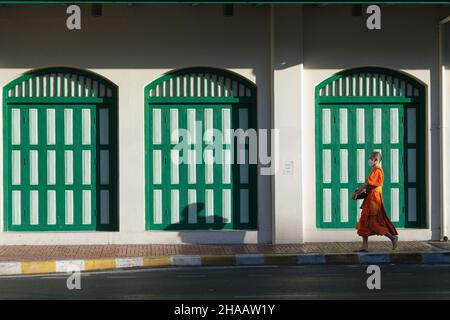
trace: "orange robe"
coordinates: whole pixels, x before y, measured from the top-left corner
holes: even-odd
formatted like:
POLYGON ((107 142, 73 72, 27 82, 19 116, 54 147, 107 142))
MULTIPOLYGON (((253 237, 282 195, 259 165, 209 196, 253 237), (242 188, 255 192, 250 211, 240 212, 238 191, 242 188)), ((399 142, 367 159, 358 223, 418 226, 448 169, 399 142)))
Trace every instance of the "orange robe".
POLYGON ((358 235, 362 236, 381 235, 385 235, 389 233, 393 235, 398 235, 396 228, 394 226, 389 219, 385 211, 382 193, 382 189, 384 178, 384 172, 380 166, 375 166, 374 165, 366 183, 374 189, 367 190, 367 196, 364 200, 361 206, 362 212, 356 227, 358 235))

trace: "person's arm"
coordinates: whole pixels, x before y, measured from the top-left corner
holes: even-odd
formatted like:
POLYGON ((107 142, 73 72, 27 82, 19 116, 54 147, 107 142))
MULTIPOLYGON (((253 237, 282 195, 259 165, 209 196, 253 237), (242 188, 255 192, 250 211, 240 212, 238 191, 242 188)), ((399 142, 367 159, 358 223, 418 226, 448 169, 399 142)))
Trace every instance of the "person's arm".
POLYGON ((369 184, 369 177, 368 180, 363 184, 353 193, 352 197, 355 198, 360 194, 373 189, 377 187, 376 186, 369 184))
POLYGON ((382 177, 380 171, 381 170, 376 169, 372 171, 366 181, 358 190, 361 191, 357 194, 367 191, 369 191, 376 188, 381 185, 382 185, 382 177))
POLYGON ((360 186, 357 190, 358 195, 359 194, 363 192, 364 192, 370 188, 370 185, 366 182, 360 186))
POLYGON ((366 183, 368 182, 365 183, 362 185, 361 186, 358 190, 362 190, 362 192, 371 190, 377 187, 369 184, 370 183, 366 183))
POLYGON ((373 170, 369 175, 369 176, 364 184, 363 184, 352 194, 352 198, 355 199, 358 195, 362 193, 373 189, 382 184, 380 181, 380 177, 379 170, 373 170))
POLYGON ((355 199, 356 199, 359 194, 364 193, 367 189, 368 185, 367 182, 363 184, 352 194, 352 198, 355 199))

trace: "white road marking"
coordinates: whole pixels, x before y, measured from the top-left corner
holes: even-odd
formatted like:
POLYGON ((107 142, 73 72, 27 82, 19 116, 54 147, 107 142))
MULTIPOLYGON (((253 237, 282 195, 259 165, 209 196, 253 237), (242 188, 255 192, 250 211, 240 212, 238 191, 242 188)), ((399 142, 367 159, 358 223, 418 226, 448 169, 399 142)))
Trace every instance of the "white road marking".
POLYGON ((351 268, 363 268, 366 266, 362 265, 346 265, 346 267, 351 268))
MULTIPOLYGON (((57 273, 51 274, 53 273, 45 274, 36 274, 16 275, 4 275, 0 276, 1 281, 2 280, 15 279, 23 279, 36 278, 47 279, 45 278, 54 279, 61 278, 61 279, 65 278, 66 279, 69 275, 68 273, 60 272, 62 273, 57 273), (68 276, 63 276, 66 275, 68 276)), ((84 276, 89 277, 91 274, 86 273, 82 272, 83 277, 84 276)))
MULTIPOLYGON (((325 277, 344 277, 347 275, 343 274, 337 274, 339 273, 334 274, 326 273, 328 274, 312 273, 311 274, 307 274, 307 276, 310 276, 315 278, 320 277, 320 278, 325 277)), ((305 274, 301 275, 304 276, 305 276, 305 274)))
POLYGON ((240 299, 244 299, 271 298, 303 298, 320 297, 320 295, 318 294, 267 294, 265 295, 244 295, 234 296, 234 298, 240 299))
POLYGON ((87 272, 85 271, 82 272, 82 275, 87 274, 91 275, 104 274, 110 274, 133 273, 157 272, 160 271, 168 271, 168 272, 176 270, 181 271, 188 271, 209 270, 234 269, 234 270, 238 269, 261 268, 279 268, 279 266, 273 265, 268 266, 262 265, 254 266, 249 265, 245 266, 195 266, 191 267, 185 266, 156 267, 144 267, 137 269, 119 269, 92 271, 87 272))
MULTIPOLYGON (((348 294, 340 293, 338 298, 348 297, 352 297, 356 296, 361 297, 370 297, 374 295, 378 295, 383 296, 387 295, 391 296, 412 295, 429 295, 433 294, 438 295, 446 295, 450 294, 450 291, 426 291, 422 292, 418 291, 413 292, 407 291, 397 292, 375 291, 368 291, 366 292, 356 292, 348 294)), ((317 294, 278 294, 256 295, 248 295, 234 296, 234 298, 241 299, 256 299, 279 298, 309 298, 313 297, 316 298, 335 297, 339 294, 328 294, 322 292, 317 294)))
MULTIPOLYGON (((255 268, 274 269, 282 267, 286 269, 297 269, 301 270, 305 269, 308 270, 308 266, 296 265, 287 266, 267 265, 247 265, 243 266, 220 266, 182 267, 173 266, 167 267, 145 267, 137 269, 121 269, 90 271, 82 271, 82 277, 88 277, 92 275, 124 274, 145 273, 165 271, 170 272, 176 270, 191 271, 208 270, 215 271, 213 270, 244 269, 251 269, 255 268)), ((67 273, 50 273, 48 274, 20 275, 1 275, 0 279, 4 280, 11 279, 46 278, 44 277, 54 278, 58 277, 63 278, 67 273)), ((448 267, 448 264, 415 264, 411 266, 419 266, 424 268, 443 267, 448 267)), ((397 266, 396 264, 386 264, 385 266, 389 272, 395 274, 390 267, 397 266)), ((350 268, 362 268, 365 266, 357 265, 341 265, 350 268)), ((324 275, 327 276, 335 276, 339 275, 342 276, 342 274, 328 274, 330 273, 324 275)), ((319 265, 318 267, 326 268, 331 267, 328 265, 319 265)), ((307 273, 301 273, 302 276, 306 276, 310 275, 308 271, 307 273)), ((314 273, 315 276, 324 276, 323 274, 318 273, 314 273)))
POLYGON ((420 267, 428 268, 439 267, 447 267, 450 265, 448 264, 435 264, 431 263, 429 264, 421 264, 420 267))

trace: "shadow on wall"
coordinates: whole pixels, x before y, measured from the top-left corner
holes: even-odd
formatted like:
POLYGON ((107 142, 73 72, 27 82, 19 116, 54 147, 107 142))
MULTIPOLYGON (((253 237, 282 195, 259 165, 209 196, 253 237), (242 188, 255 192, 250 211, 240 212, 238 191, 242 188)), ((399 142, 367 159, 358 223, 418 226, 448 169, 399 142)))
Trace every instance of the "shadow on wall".
POLYGON ((101 17, 90 16, 90 5, 80 5, 82 17, 81 31, 68 30, 66 26, 67 15, 65 6, 51 5, 25 6, 10 5, 0 8, 0 37, 9 43, 8 50, 0 52, 0 68, 33 68, 50 65, 67 65, 85 68, 110 69, 175 69, 195 65, 216 65, 221 64, 223 68, 250 68, 261 62, 265 64, 268 60, 269 20, 269 6, 235 5, 234 16, 225 18, 222 5, 193 6, 183 5, 154 5, 136 4, 129 6, 125 4, 103 5, 103 13, 101 17), (16 52, 23 52, 19 57, 16 52))
MULTIPOLYGON (((244 4, 235 6, 234 16, 224 17, 222 5, 195 6, 177 5, 110 5, 104 4, 102 17, 90 16, 90 5, 82 5, 82 29, 77 31, 67 30, 65 7, 58 5, 24 6, 8 5, 0 9, 0 37, 9 46, 0 52, 0 68, 34 68, 49 65, 71 65, 83 68, 128 69, 173 69, 196 65, 218 65, 219 60, 222 68, 254 68, 257 63, 268 61, 270 34, 270 9, 269 5, 253 6, 244 4)), ((365 28, 367 14, 352 16, 352 5, 327 6, 303 5, 302 23, 303 39, 299 29, 298 46, 292 51, 301 50, 304 55, 304 62, 299 54, 283 57, 283 63, 276 64, 275 69, 281 70, 304 63, 306 69, 346 69, 358 66, 377 65, 402 69, 428 69, 433 67, 436 58, 437 26, 440 19, 450 14, 450 10, 444 7, 416 5, 398 6, 382 6, 382 30, 373 31, 365 28)), ((274 6, 280 13, 275 19, 276 24, 289 30, 295 30, 285 18, 284 12, 293 10, 285 6, 274 6)), ((276 40, 280 47, 290 45, 280 33, 276 40)))
MULTIPOLYGON (((310 92, 311 88, 317 85, 316 80, 320 81, 333 75, 336 71, 368 66, 378 66, 409 73, 416 71, 415 76, 420 72, 422 80, 430 77, 426 93, 425 106, 429 123, 427 127, 427 164, 429 177, 426 182, 431 190, 430 195, 427 199, 429 211, 427 228, 431 229, 433 238, 439 238, 439 213, 440 209, 439 192, 439 171, 430 169, 439 167, 439 116, 438 108, 439 104, 439 76, 437 59, 438 55, 438 26, 439 20, 450 14, 449 8, 438 6, 408 5, 396 6, 381 6, 382 14, 382 30, 368 30, 365 26, 367 15, 363 12, 362 16, 351 16, 351 6, 329 6, 321 7, 305 6, 303 14, 304 41, 303 46, 306 92, 310 92)), ((450 52, 450 31, 445 38, 446 52, 450 52)), ((313 101, 311 94, 306 100, 313 101)), ((450 65, 449 58, 444 64, 450 65)))
POLYGON ((436 64, 438 34, 437 29, 439 20, 450 13, 448 8, 433 6, 413 5, 395 6, 381 5, 381 30, 369 30, 366 26, 366 20, 369 15, 365 13, 366 6, 363 6, 363 14, 359 16, 352 16, 352 5, 347 5, 321 7, 305 6, 303 14, 305 69, 346 69, 361 66, 374 65, 408 70, 432 69, 436 64))
MULTIPOLYGON (((255 85, 260 89, 258 93, 258 129, 270 129, 270 68, 269 34, 270 6, 235 5, 234 17, 224 17, 222 5, 193 6, 179 5, 104 5, 102 17, 91 17, 89 5, 81 5, 82 15, 82 30, 72 32, 66 28, 67 15, 63 6, 49 4, 40 6, 22 6, 10 5, 0 8, 0 38, 9 43, 8 50, 0 50, 0 69, 31 69, 49 66, 70 66, 82 69, 93 69, 115 83, 135 100, 128 100, 136 112, 142 110, 140 85, 145 85, 163 75, 164 71, 196 66, 204 66, 228 69, 240 73, 253 72, 255 85), (113 35, 113 41, 104 41, 113 35)), ((271 241, 271 176, 259 176, 258 181, 258 223, 260 227, 257 234, 259 243, 271 241)), ((180 237, 189 242, 197 232, 205 232, 205 239, 238 242, 245 238, 246 230, 219 230, 216 223, 198 230, 179 231, 180 237)), ((138 125, 129 130, 138 137, 143 134, 138 125)), ((140 164, 128 169, 138 178, 140 164)), ((300 63, 300 57, 296 56, 286 62, 291 65, 300 63)), ((133 145, 133 151, 138 150, 142 145, 133 145)), ((169 226, 167 230, 177 230, 176 226, 169 226)), ((138 143, 139 138, 130 143, 138 143)))
POLYGON ((224 230, 226 223, 222 216, 214 215, 209 217, 213 223, 207 223, 205 215, 199 215, 205 208, 205 204, 201 202, 198 202, 184 207, 181 214, 179 223, 172 224, 163 229, 167 231, 178 231, 178 236, 183 243, 193 244, 200 243, 199 238, 199 233, 215 230, 214 234, 209 234, 207 243, 243 243, 244 241, 246 230, 224 230), (195 224, 189 221, 189 213, 197 217, 197 221, 195 224), (209 238, 212 236, 216 238, 213 239, 209 238))

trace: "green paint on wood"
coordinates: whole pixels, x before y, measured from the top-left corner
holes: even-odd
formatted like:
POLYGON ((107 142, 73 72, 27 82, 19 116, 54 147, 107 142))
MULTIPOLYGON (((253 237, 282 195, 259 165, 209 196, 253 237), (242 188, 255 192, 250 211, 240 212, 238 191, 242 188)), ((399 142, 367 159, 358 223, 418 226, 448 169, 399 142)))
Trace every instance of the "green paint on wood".
POLYGON ((386 211, 397 227, 414 228, 422 228, 426 226, 425 203, 425 117, 424 86, 417 81, 401 73, 382 68, 358 68, 339 73, 323 82, 316 87, 316 207, 316 227, 321 228, 355 228, 357 221, 357 216, 360 211, 356 201, 351 199, 351 193, 362 183, 357 181, 358 164, 357 150, 364 150, 365 154, 362 163, 365 180, 370 172, 367 163, 368 155, 374 150, 381 150, 383 157, 382 165, 385 175, 383 190, 386 211), (408 131, 407 110, 415 110, 416 118, 415 143, 408 143, 408 131), (324 182, 325 163, 323 157, 323 150, 331 150, 331 183, 324 182), (412 182, 408 180, 408 166, 412 165, 414 159, 408 159, 408 149, 414 149, 416 153, 416 180, 412 182), (348 151, 348 181, 341 181, 341 150, 348 151), (357 109, 364 113, 364 142, 358 143, 357 138, 358 126, 357 109), (347 112, 347 141, 343 143, 340 139, 342 133, 340 129, 340 112, 347 112), (391 111, 398 114, 398 141, 392 141, 391 120, 391 111), (348 190, 348 220, 342 219, 341 213, 346 211, 341 207, 341 190, 348 190), (324 143, 324 125, 323 110, 330 110, 329 136, 331 141, 324 143), (324 202, 324 189, 331 189, 331 204, 326 203, 331 210, 331 221, 325 221, 327 209, 324 202), (391 193, 392 189, 398 189, 398 220, 394 215, 395 207, 391 193), (416 189, 416 196, 410 206, 408 200, 408 188, 416 189), (375 109, 381 117, 380 130, 376 131, 374 112, 375 109), (395 152, 398 152, 398 180, 394 171, 397 165, 391 161, 395 158, 395 152), (408 218, 408 212, 416 206, 416 220, 408 218), (375 141, 379 134, 381 134, 381 140, 375 141))
POLYGON ((117 120, 117 87, 107 80, 93 73, 70 68, 46 68, 27 73, 7 85, 3 90, 4 151, 5 231, 66 231, 101 230, 110 231, 117 230, 117 120), (99 119, 100 109, 108 109, 108 144, 100 144, 99 119), (100 150, 107 150, 109 154, 109 183, 100 184, 100 150), (20 110, 20 144, 12 144, 12 128, 11 113, 14 108, 20 110), (19 151, 21 155, 20 172, 20 185, 13 185, 12 166, 11 156, 13 151, 19 151), (12 191, 20 191, 21 201, 20 224, 13 224, 12 191), (91 143, 83 144, 82 137, 82 110, 91 110, 88 118, 91 143), (89 184, 83 184, 82 157, 83 151, 90 152, 90 163, 91 171, 89 184), (47 110, 53 110, 55 117, 54 121, 55 127, 54 144, 48 144, 47 119, 47 110), (30 179, 31 170, 30 151, 36 151, 38 155, 38 183, 34 185, 30 179), (91 215, 83 222, 83 207, 82 195, 85 190, 91 190, 91 215), (65 110, 72 112, 72 143, 65 143, 65 110), (31 221, 30 197, 31 191, 38 191, 38 210, 37 221, 31 221), (48 210, 48 191, 56 191, 55 221, 49 221, 48 210), (31 125, 30 112, 31 108, 37 112, 37 144, 31 143, 31 125), (48 170, 49 151, 55 153, 55 184, 49 184, 48 170), (109 219, 101 220, 101 202, 100 195, 102 190, 109 192, 109 201, 104 201, 105 208, 109 206, 109 219), (66 152, 73 154, 73 182, 66 181, 66 152), (73 193, 73 221, 71 224, 69 215, 66 219, 66 190, 73 193))
MULTIPOLYGON (((181 69, 169 73, 149 84, 145 89, 145 161, 146 183, 146 230, 190 230, 255 229, 257 225, 257 171, 256 164, 249 165, 249 180, 243 184, 240 180, 241 165, 236 164, 237 154, 234 154, 234 163, 231 167, 231 180, 227 182, 222 181, 223 165, 217 162, 213 166, 213 183, 206 183, 206 165, 204 161, 196 165, 196 182, 191 184, 188 179, 189 165, 185 163, 178 165, 179 175, 179 183, 172 183, 171 151, 174 150, 176 144, 171 142, 170 135, 171 111, 178 113, 177 129, 188 129, 188 110, 194 110, 196 120, 201 124, 200 135, 195 145, 190 145, 190 150, 200 149, 197 160, 210 145, 202 138, 206 127, 205 111, 212 112, 212 128, 222 130, 222 112, 230 112, 230 129, 237 129, 239 125, 239 110, 248 110, 248 128, 257 128, 256 105, 256 87, 249 81, 234 73, 213 68, 200 67, 181 69), (248 190, 249 220, 244 222, 240 221, 241 189, 248 190), (161 113, 161 143, 154 144, 153 124, 154 120, 154 109, 161 113), (153 155, 155 150, 161 150, 161 183, 154 183, 155 177, 153 155), (162 193, 161 214, 161 221, 154 221, 160 214, 155 212, 154 191, 162 193), (225 219, 223 208, 225 204, 224 190, 230 190, 230 211, 229 221, 225 219), (214 211, 212 218, 208 218, 206 193, 207 191, 213 194, 214 211), (171 194, 175 189, 179 195, 179 210, 171 211, 172 201, 171 194), (189 192, 197 194, 195 204, 189 204, 189 192)), ((230 147, 222 143, 224 149, 230 147)), ((182 150, 179 157, 183 156, 182 150)))

